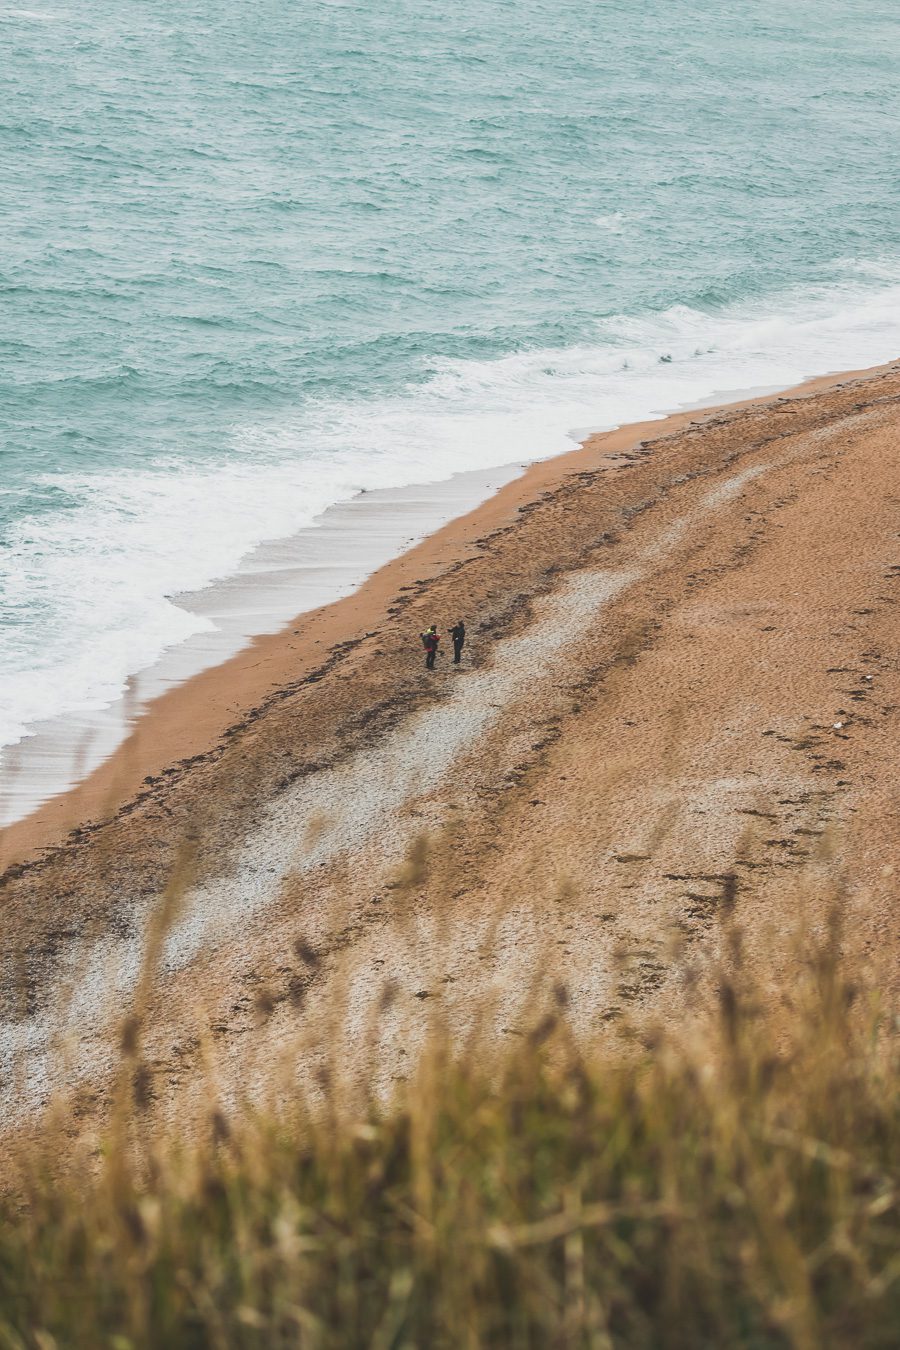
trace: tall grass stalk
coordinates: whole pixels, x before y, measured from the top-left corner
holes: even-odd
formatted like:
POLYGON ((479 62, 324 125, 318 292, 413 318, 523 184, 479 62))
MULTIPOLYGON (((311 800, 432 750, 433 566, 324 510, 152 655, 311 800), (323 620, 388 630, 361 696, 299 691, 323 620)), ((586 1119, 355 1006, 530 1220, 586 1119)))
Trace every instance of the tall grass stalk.
POLYGON ((211 1084, 200 1128, 179 1133, 149 1127, 137 1018, 124 1026, 120 1091, 101 1140, 77 1140, 71 1119, 60 1113, 31 1142, 10 1148, 0 1228, 0 1345, 6 1350, 273 1347, 630 1347, 895 1347, 900 1326, 900 1130, 896 1047, 890 1026, 857 996, 855 973, 842 969, 838 911, 823 939, 810 947, 786 1022, 772 1014, 742 965, 737 930, 728 938, 728 971, 718 973, 718 1009, 690 1032, 664 1029, 618 1050, 608 1028, 596 1038, 572 1031, 562 986, 536 1008, 530 1033, 506 1043, 486 1034, 459 1045, 436 1013, 415 1070, 388 1098, 343 1091, 337 1077, 324 1072, 315 1096, 286 1081, 274 1106, 224 1111, 211 1084))

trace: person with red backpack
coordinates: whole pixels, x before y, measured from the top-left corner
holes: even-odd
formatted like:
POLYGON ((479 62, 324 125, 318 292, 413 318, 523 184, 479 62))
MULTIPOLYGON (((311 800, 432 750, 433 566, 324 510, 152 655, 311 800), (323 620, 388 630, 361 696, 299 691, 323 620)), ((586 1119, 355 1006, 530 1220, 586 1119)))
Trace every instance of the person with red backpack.
POLYGON ((425 661, 426 669, 433 670, 440 640, 436 625, 432 623, 421 635, 422 640, 426 653, 426 659, 425 661))

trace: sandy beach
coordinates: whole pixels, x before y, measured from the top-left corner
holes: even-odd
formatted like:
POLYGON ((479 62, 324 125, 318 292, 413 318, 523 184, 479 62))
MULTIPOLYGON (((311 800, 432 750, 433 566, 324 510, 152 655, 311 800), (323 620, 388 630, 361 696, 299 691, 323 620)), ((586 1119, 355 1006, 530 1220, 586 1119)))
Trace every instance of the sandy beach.
POLYGON ((475 987, 494 991, 497 1036, 512 1034, 535 972, 564 978, 576 1020, 614 1036, 688 1013, 702 995, 723 899, 737 904, 751 957, 778 938, 780 955, 769 971, 773 992, 789 984, 799 921, 821 924, 837 890, 847 906, 847 940, 871 962, 873 990, 896 981, 897 732, 900 691, 896 609, 900 596, 900 366, 816 381, 787 394, 689 413, 592 437, 573 453, 533 465, 481 504, 376 571, 350 597, 314 610, 152 701, 122 746, 78 785, 3 833, 3 1000, 0 1045, 7 1119, 47 1101, 64 1076, 101 1101, 118 1025, 136 990, 151 917, 172 873, 182 869, 186 884, 161 953, 161 976, 139 992, 153 1052, 155 1094, 164 1107, 188 1088, 201 1044, 214 1043, 225 1091, 264 1082, 278 1049, 342 1011, 348 1064, 372 1061, 364 1030, 387 982, 397 994, 377 1043, 377 1079, 401 1077, 416 1040, 416 1018, 433 998, 462 1031, 475 987), (432 620, 444 630, 461 615, 470 630, 461 668, 451 667, 445 643, 433 677, 425 673, 417 633, 432 620))

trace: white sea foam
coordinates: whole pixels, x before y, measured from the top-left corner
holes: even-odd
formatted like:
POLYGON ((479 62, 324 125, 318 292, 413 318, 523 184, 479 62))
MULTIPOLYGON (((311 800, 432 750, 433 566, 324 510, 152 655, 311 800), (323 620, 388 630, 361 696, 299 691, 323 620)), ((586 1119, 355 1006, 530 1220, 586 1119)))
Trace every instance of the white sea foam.
POLYGON ((34 722, 105 708, 122 694, 128 675, 149 667, 164 651, 212 624, 178 601, 179 592, 197 591, 230 574, 256 545, 308 527, 328 506, 364 490, 441 481, 461 471, 534 460, 571 448, 573 429, 612 427, 747 389, 786 387, 810 375, 879 363, 900 355, 900 284, 890 275, 849 270, 845 285, 786 296, 777 315, 745 309, 710 314, 681 306, 653 316, 609 318, 598 325, 596 341, 575 348, 521 352, 493 361, 437 361, 427 380, 393 397, 356 403, 307 405, 289 425, 235 427, 234 443, 220 465, 200 468, 173 461, 123 474, 50 475, 46 482, 66 492, 71 509, 19 520, 5 549, 0 601, 23 620, 0 634, 0 745, 9 746, 27 736, 34 722))
POLYGON ((604 215, 600 215, 594 218, 594 224, 609 233, 615 235, 620 235, 624 233, 627 227, 627 222, 624 212, 617 211, 604 215))

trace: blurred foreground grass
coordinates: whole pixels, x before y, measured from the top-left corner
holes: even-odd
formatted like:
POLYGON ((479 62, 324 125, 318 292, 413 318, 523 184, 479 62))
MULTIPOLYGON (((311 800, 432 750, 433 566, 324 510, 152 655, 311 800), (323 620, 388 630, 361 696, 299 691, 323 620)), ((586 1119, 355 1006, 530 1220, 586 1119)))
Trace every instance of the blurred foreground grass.
POLYGON ((124 1030, 119 1097, 100 1143, 82 1147, 64 1114, 39 1139, 10 1152, 0 1228, 0 1347, 31 1349, 125 1347, 409 1347, 888 1347, 900 1344, 900 1118, 893 1028, 842 968, 837 920, 808 954, 786 1021, 768 1011, 737 956, 717 981, 717 1004, 702 1031, 659 1033, 616 1052, 616 1037, 573 1035, 562 987, 535 1013, 532 1031, 497 1050, 496 1038, 456 1049, 437 1018, 415 1072, 389 1101, 344 1100, 325 1071, 314 1101, 288 1089, 278 1112, 224 1109, 211 1086, 201 1126, 177 1137, 149 1126, 137 1031, 124 1030))

